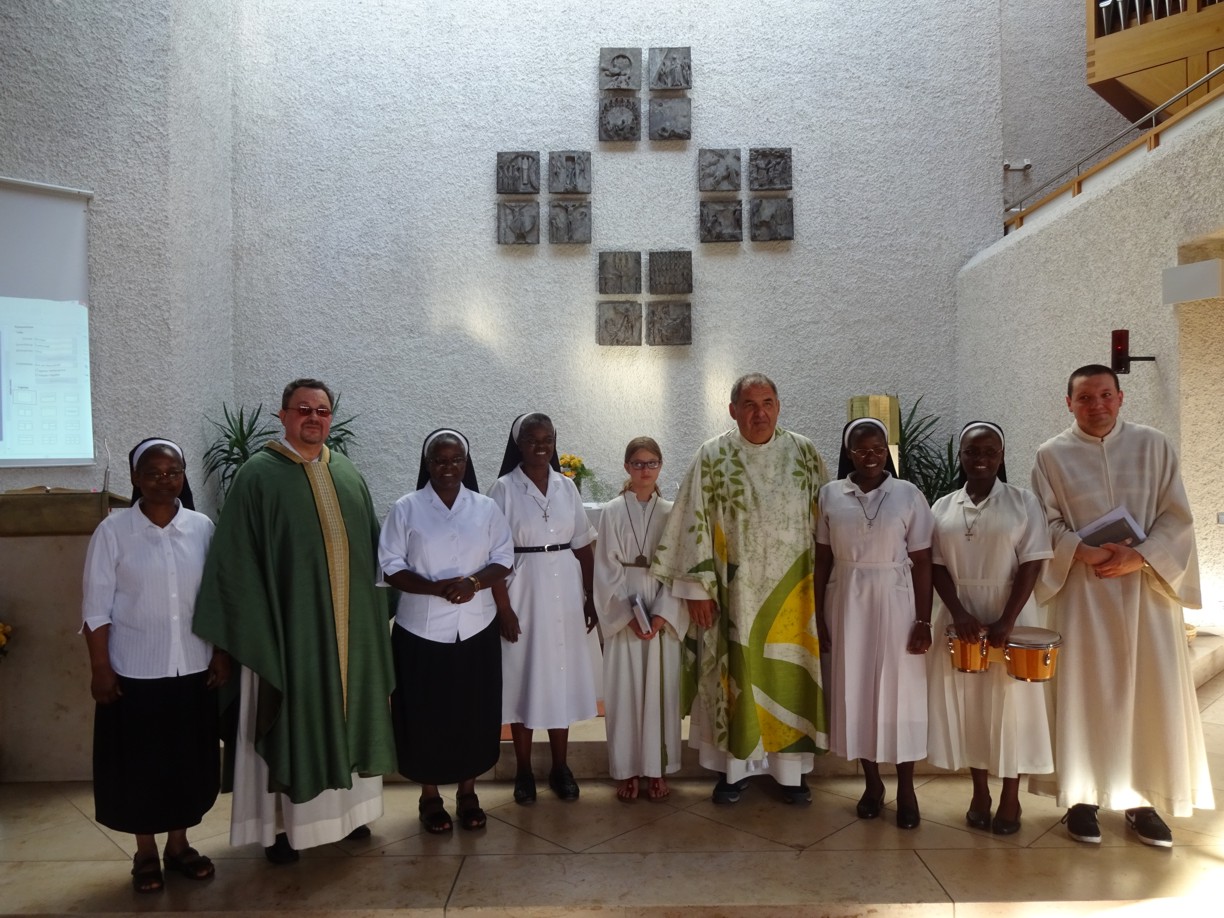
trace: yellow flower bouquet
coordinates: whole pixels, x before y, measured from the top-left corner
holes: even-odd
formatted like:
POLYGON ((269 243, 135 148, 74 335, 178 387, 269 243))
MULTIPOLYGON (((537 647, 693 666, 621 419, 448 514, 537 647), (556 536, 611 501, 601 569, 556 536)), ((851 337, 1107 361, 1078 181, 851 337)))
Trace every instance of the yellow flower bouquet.
POLYGON ((565 453, 558 456, 561 473, 574 482, 581 494, 583 481, 594 477, 594 473, 586 466, 583 459, 579 455, 565 453))

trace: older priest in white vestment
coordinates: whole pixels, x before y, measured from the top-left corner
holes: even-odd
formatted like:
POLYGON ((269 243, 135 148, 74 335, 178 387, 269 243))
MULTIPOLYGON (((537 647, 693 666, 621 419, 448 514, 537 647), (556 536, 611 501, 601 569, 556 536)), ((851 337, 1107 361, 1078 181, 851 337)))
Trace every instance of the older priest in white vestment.
MULTIPOLYGON (((1168 848, 1173 836, 1156 809, 1181 817, 1214 805, 1194 685, 1190 671, 1181 609, 1200 607, 1199 577, 1191 514, 1172 446, 1159 431, 1117 419, 1123 398, 1116 375, 1107 366, 1091 365, 1076 370, 1069 379, 1067 403, 1076 423, 1038 448, 1032 486, 1045 510, 1055 553, 1036 589, 1038 600, 1052 607, 1053 625, 1065 638, 1056 679, 1055 779, 1059 803, 1070 808, 1064 820, 1072 837, 1080 842, 1100 843, 1097 808, 1126 809, 1127 825, 1146 844, 1168 848), (1077 534, 1113 510, 1125 509, 1142 532, 1094 547, 1097 538, 1077 534)), ((1031 788, 1052 791, 1044 779, 1034 777, 1031 788)))
POLYGON ((827 478, 823 461, 809 439, 777 427, 780 405, 775 384, 762 374, 749 374, 734 383, 729 410, 738 427, 706 442, 689 468, 657 550, 651 572, 688 603, 692 619, 686 664, 697 680, 689 742, 699 750, 701 765, 721 774, 712 796, 714 803, 730 804, 739 801, 748 775, 769 773, 782 787, 785 801, 796 803, 811 801, 804 777, 814 764, 814 755, 828 750, 828 737, 821 684, 813 576, 817 494, 827 478))

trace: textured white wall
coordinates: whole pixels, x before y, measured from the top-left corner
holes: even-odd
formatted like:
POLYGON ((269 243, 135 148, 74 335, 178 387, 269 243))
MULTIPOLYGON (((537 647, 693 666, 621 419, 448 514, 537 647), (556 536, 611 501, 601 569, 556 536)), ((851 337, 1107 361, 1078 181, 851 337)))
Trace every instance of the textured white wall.
POLYGON ((1005 192, 1009 202, 1027 194, 1127 128, 1127 120, 1086 85, 1086 5, 1080 0, 1052 3, 1027 0, 1000 0, 1001 30, 1002 108, 1003 158, 1017 164, 1028 158, 1033 164, 1031 171, 1005 174, 1005 192))
POLYGON ((127 493, 126 453, 136 441, 152 433, 178 438, 197 465, 207 435, 201 415, 232 393, 230 322, 233 313, 230 196, 230 56, 232 16, 228 0, 201 0, 173 4, 110 0, 106 3, 5 0, 0 13, 0 174, 94 190, 89 221, 92 375, 98 468, 0 470, 0 490, 39 484, 84 488, 101 486, 107 444, 113 460, 112 489, 127 493))
POLYGON ((1183 451, 1184 474, 1199 528, 1208 611, 1199 620, 1224 625, 1224 545, 1211 527, 1220 508, 1200 485, 1218 476, 1218 400, 1197 399, 1198 410, 1214 412, 1212 441, 1182 442, 1180 425, 1186 389, 1220 393, 1224 369, 1209 356, 1220 348, 1211 344, 1185 380, 1180 380, 1179 320, 1175 308, 1162 305, 1161 271, 1176 264, 1178 246, 1219 228, 1224 221, 1224 186, 1219 177, 1219 164, 1224 161, 1224 106, 1218 105, 1183 130, 1166 135, 1158 149, 1098 178, 1048 222, 1028 224, 975 257, 957 279, 957 371, 960 417, 978 416, 1000 420, 1008 434, 1008 469, 1020 483, 1028 480, 1036 446, 1071 422, 1065 403, 1065 378, 1074 367, 1093 362, 1108 363, 1111 328, 1130 328, 1131 353, 1157 356, 1157 363, 1137 363, 1123 380, 1125 418, 1164 430, 1183 451))
POLYGON ((606 482, 619 482, 622 445, 635 434, 655 434, 670 460, 663 479, 674 485, 699 441, 729 426, 726 405, 730 382, 741 372, 760 368, 782 387, 783 421, 833 450, 850 394, 868 391, 926 394, 932 410, 952 408, 951 289, 957 268, 999 233, 998 12, 939 0, 920 14, 809 0, 755 4, 517 1, 492 9, 482 2, 370 4, 276 1, 239 6, 235 110, 236 389, 245 402, 274 401, 289 377, 316 373, 343 391, 346 408, 359 412, 363 444, 355 455, 383 508, 414 482, 420 440, 436 425, 455 424, 470 435, 483 484, 492 482, 512 417, 529 408, 553 414, 564 450, 582 453, 606 482), (603 248, 694 250, 694 345, 687 349, 601 349, 594 344, 596 253, 603 248), (696 159, 699 146, 793 146, 797 240, 789 245, 700 246, 696 237, 696 159), (498 150, 593 149, 594 242, 588 247, 501 247, 494 241, 494 162, 498 150), (689 143, 598 144, 595 125, 599 47, 692 45, 694 139, 689 143))

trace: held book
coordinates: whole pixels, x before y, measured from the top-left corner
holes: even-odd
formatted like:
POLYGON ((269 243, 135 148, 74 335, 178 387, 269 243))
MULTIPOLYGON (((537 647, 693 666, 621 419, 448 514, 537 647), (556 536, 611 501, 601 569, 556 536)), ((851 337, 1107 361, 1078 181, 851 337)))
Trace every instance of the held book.
POLYGON ((1142 543, 1146 538, 1146 533, 1125 507, 1119 505, 1096 520, 1089 523, 1077 531, 1077 535, 1088 545, 1098 547, 1106 543, 1115 543, 1133 547, 1142 543))
POLYGON ((642 632, 649 633, 652 628, 651 615, 647 608, 640 594, 634 594, 630 599, 630 605, 635 619, 642 632))

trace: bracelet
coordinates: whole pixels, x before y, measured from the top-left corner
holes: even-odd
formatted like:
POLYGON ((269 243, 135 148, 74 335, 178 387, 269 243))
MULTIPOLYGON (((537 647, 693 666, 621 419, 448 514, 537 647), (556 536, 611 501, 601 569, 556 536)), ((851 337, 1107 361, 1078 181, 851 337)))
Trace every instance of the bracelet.
POLYGON ((931 622, 924 620, 915 620, 915 625, 925 625, 929 629, 931 626, 931 622))
POLYGON ((467 579, 472 583, 474 592, 478 592, 482 589, 482 585, 478 579, 475 575, 470 575, 467 579))

